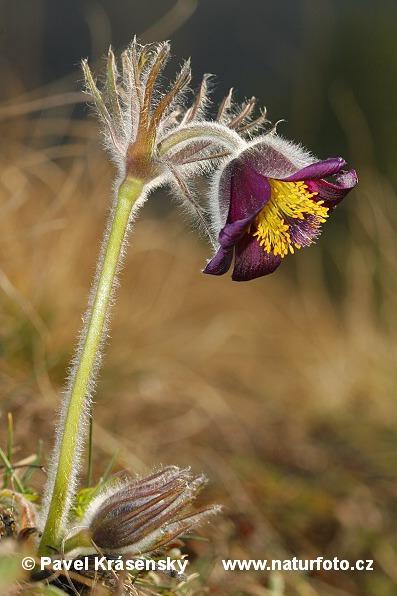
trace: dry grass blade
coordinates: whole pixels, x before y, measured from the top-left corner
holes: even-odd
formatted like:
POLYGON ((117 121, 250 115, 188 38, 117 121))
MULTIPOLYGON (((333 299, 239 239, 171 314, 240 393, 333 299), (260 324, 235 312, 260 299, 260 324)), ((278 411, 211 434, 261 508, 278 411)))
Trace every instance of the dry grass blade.
POLYGON ((14 117, 19 117, 37 112, 59 107, 86 102, 86 95, 82 92, 65 92, 58 94, 31 100, 24 102, 13 102, 12 104, 0 106, 0 120, 7 120, 14 117))

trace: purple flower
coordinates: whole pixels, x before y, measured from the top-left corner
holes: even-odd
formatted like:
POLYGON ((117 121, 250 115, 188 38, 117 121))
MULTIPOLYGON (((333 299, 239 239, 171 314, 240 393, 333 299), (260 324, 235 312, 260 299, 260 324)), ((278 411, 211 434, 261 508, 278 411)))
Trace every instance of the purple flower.
POLYGON ((234 258, 232 279, 236 281, 246 281, 274 272, 286 255, 311 244, 320 236, 322 225, 336 206, 358 182, 356 171, 345 171, 346 162, 340 157, 317 161, 300 147, 274 135, 269 135, 242 152, 225 166, 216 185, 217 226, 219 233, 219 248, 204 270, 207 274, 222 275, 228 271, 234 258), (334 176, 332 183, 324 178, 334 176))

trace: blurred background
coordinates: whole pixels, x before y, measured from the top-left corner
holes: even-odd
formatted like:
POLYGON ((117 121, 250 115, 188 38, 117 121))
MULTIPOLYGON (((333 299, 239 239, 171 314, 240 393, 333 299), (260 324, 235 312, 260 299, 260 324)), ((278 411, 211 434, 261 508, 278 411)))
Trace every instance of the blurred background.
MULTIPOLYGON (((44 462, 52 442, 54 414, 86 300, 108 207, 113 171, 101 149, 97 127, 82 100, 79 61, 87 56, 98 73, 110 42, 117 52, 137 33, 143 42, 171 39, 176 64, 191 55, 195 88, 205 72, 215 73, 214 104, 233 86, 239 100, 255 95, 268 109, 270 120, 287 119, 278 132, 303 144, 321 157, 342 155, 359 171, 360 183, 333 216, 317 245, 288 258, 274 275, 244 284, 200 274, 211 251, 163 191, 146 203, 132 237, 114 315, 111 337, 95 399, 94 472, 97 480, 112 460, 115 468, 141 473, 159 464, 191 465, 194 471, 204 471, 211 480, 202 501, 223 503, 225 512, 186 546, 193 570, 201 573, 193 593, 322 596, 367 595, 388 596, 397 594, 397 554, 396 261, 397 56, 395 50, 397 7, 395 0, 145 0, 2 0, 0 34, 0 396, 0 445, 6 442, 7 412, 14 414, 15 463, 39 451, 44 462), (224 558, 314 558, 374 559, 374 572, 315 572, 308 574, 224 573, 220 561, 224 558)), ((38 490, 45 477, 39 470, 32 481, 38 490)))

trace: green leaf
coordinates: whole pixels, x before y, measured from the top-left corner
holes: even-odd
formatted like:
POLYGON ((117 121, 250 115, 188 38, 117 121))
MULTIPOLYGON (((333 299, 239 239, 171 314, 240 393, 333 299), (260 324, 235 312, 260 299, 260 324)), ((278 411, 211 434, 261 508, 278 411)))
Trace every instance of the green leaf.
POLYGON ((84 488, 79 491, 76 496, 75 503, 72 509, 72 513, 77 517, 75 518, 81 519, 83 516, 92 499, 93 499, 97 492, 97 487, 90 487, 88 488, 84 488))

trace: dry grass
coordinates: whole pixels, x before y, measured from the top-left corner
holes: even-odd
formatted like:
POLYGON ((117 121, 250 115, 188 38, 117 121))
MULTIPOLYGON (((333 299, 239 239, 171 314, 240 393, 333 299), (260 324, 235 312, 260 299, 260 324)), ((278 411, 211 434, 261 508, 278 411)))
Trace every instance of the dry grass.
MULTIPOLYGON (((204 531, 210 542, 188 542, 193 568, 201 572, 201 580, 213 594, 388 595, 396 594, 397 502, 396 346, 396 276, 395 197, 387 181, 363 163, 360 186, 339 211, 318 246, 302 252, 271 277, 243 285, 199 273, 210 251, 179 215, 164 206, 168 197, 159 193, 146 205, 132 238, 115 311, 111 337, 96 397, 94 439, 96 472, 98 476, 116 451, 116 466, 141 472, 161 463, 189 464, 197 471, 205 471, 211 481, 204 498, 225 504, 224 514, 204 531), (272 558, 294 556, 305 558, 317 556, 375 560, 373 573, 284 574, 284 590, 265 574, 223 573, 220 560, 227 557, 272 558)), ((52 440, 54 412, 84 306, 107 210, 112 172, 96 143, 96 127, 91 123, 71 120, 60 110, 30 121, 23 117, 3 121, 0 160, 0 376, 2 432, 8 410, 14 413, 17 460, 34 452, 40 438, 47 452, 52 440)), ((43 479, 36 474, 37 487, 43 479)))

